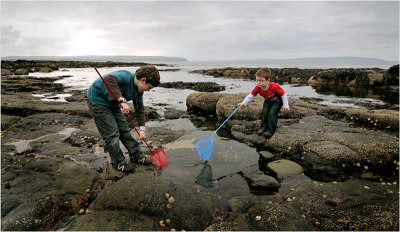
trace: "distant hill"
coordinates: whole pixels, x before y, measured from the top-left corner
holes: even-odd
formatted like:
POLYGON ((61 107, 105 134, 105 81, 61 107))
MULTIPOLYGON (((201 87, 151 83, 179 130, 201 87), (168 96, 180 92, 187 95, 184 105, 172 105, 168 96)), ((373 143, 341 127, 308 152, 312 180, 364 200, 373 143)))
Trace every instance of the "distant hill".
POLYGON ((355 62, 353 63, 362 62, 371 62, 380 63, 384 62, 384 63, 388 62, 392 62, 396 63, 396 61, 389 61, 376 58, 358 57, 354 57, 347 56, 343 57, 308 57, 298 58, 278 59, 266 59, 262 58, 256 59, 249 59, 243 60, 241 61, 256 62, 355 62))
POLYGON ((1 57, 2 60, 12 60, 10 61, 19 60, 40 60, 63 61, 98 61, 103 62, 101 61, 130 62, 145 62, 149 63, 164 62, 176 62, 187 61, 187 58, 177 57, 155 56, 105 56, 90 55, 86 56, 9 56, 1 57))

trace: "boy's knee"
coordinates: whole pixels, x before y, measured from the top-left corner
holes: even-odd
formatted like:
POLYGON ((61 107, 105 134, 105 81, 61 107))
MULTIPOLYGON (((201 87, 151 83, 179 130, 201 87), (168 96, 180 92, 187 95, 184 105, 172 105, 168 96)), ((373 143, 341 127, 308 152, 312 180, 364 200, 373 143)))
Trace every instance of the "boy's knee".
POLYGON ((114 145, 118 144, 119 146, 119 133, 114 133, 111 135, 107 136, 104 140, 106 144, 110 145, 114 145))

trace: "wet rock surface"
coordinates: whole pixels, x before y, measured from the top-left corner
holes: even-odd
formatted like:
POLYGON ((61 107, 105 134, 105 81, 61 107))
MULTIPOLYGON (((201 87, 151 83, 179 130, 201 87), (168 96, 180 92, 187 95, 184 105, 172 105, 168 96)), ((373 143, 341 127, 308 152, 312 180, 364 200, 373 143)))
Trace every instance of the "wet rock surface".
POLYGON ((10 230, 14 231, 23 230, 49 230, 59 220, 65 216, 72 213, 81 207, 84 207, 90 197, 90 191, 95 185, 99 178, 99 173, 68 160, 64 159, 50 158, 37 158, 41 155, 33 152, 22 156, 13 156, 2 152, 2 190, 1 195, 2 199, 1 203, 2 213, 2 230, 10 230))
MULTIPOLYGON (((258 129, 261 99, 255 99, 248 107, 240 109, 232 120, 226 124, 230 136, 262 149, 262 154, 267 163, 280 159, 292 160, 302 165, 306 173, 313 177, 315 181, 299 184, 283 194, 234 196, 222 198, 205 190, 213 184, 212 176, 207 175, 210 166, 204 165, 205 174, 197 177, 198 186, 174 183, 163 177, 161 169, 134 164, 134 173, 126 174, 117 171, 110 166, 108 154, 104 152, 102 140, 87 109, 84 92, 76 91, 64 102, 45 102, 31 95, 42 92, 39 88, 28 88, 29 84, 37 80, 10 82, 2 76, 1 204, 2 230, 9 230, 222 230, 399 230, 399 201, 397 177, 398 169, 398 112, 329 107, 318 105, 315 100, 290 99, 291 113, 281 113, 278 130, 269 141, 253 133, 258 129), (229 205, 229 212, 222 212, 219 205, 229 205), (365 179, 358 179, 362 174, 365 179)), ((219 123, 216 118, 225 119, 245 96, 213 93, 197 93, 189 96, 187 101, 189 117, 198 117, 200 126, 211 117, 214 126, 219 123), (195 116, 192 112, 198 112, 201 116, 195 116)), ((163 127, 147 127, 148 142, 153 149, 167 146, 186 134, 185 130, 173 130, 163 127)), ((282 177, 263 171, 253 178, 252 184, 265 184, 266 176, 272 176, 277 187, 282 177)), ((171 118, 182 118, 185 112, 170 109, 171 118)), ((156 112, 146 107, 148 120, 157 119, 156 112)), ((64 92, 50 83, 43 91, 64 92)), ((241 175, 250 178, 253 172, 243 169, 241 175)), ((146 155, 151 154, 143 143, 142 148, 146 155)))
POLYGON ((241 197, 235 197, 229 200, 230 211, 228 219, 211 225, 205 230, 300 230, 341 230, 397 230, 398 226, 398 185, 383 185, 379 183, 355 179, 339 183, 335 182, 324 183, 316 182, 305 184, 293 189, 290 194, 284 195, 241 197))
POLYGON ((167 108, 164 112, 164 117, 167 119, 175 119, 188 117, 187 112, 182 110, 178 110, 171 108, 167 108))

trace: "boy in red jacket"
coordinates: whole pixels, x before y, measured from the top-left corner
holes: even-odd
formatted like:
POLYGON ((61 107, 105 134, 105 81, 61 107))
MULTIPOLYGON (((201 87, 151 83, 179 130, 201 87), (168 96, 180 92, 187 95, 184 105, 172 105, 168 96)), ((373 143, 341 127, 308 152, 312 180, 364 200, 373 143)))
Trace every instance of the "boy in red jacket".
POLYGON ((261 122, 257 135, 264 135, 268 140, 275 133, 277 125, 278 119, 278 114, 281 108, 287 111, 290 111, 287 95, 283 89, 276 83, 270 82, 271 74, 270 69, 266 68, 262 68, 257 71, 255 75, 256 77, 257 85, 247 97, 243 101, 243 102, 238 104, 239 107, 247 106, 254 98, 257 94, 259 94, 264 97, 265 101, 264 100, 263 108, 261 116, 261 122))

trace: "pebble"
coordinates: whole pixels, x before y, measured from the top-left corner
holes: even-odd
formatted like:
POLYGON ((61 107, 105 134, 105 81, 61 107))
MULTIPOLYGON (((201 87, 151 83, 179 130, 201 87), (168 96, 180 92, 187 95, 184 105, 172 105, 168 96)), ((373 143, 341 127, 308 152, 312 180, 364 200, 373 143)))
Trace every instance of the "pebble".
POLYGON ((161 227, 165 227, 164 221, 162 219, 160 222, 159 220, 159 224, 161 227))
POLYGON ((256 221, 260 221, 261 220, 261 216, 256 216, 255 219, 256 221))
POLYGON ((80 209, 78 213, 79 215, 83 215, 85 213, 85 209, 81 208, 83 209, 80 209))
POLYGON ((292 202, 292 199, 291 198, 287 198, 288 203, 289 202, 292 202))
POLYGON ((86 189, 86 193, 90 193, 90 189, 86 189))

